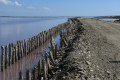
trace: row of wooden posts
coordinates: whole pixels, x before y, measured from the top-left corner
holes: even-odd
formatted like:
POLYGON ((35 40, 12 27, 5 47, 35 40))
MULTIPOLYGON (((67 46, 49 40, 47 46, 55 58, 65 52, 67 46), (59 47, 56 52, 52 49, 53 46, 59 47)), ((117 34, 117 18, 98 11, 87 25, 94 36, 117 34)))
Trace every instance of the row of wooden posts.
MULTIPOLYGON (((43 77, 43 80, 47 80, 48 77, 49 79, 48 75, 48 71, 49 73, 53 65, 54 67, 55 64, 55 59, 57 56, 58 51, 57 53, 58 50, 57 45, 55 43, 54 39, 52 38, 50 42, 51 42, 51 47, 49 52, 45 52, 45 53, 42 59, 40 57, 39 63, 38 61, 38 65, 35 65, 33 70, 31 74, 31 69, 28 69, 26 72, 26 80, 32 80, 30 79, 37 80, 41 80, 43 77)), ((19 80, 23 80, 24 78, 23 79, 23 74, 20 70, 19 75, 19 80)))
MULTIPOLYGON (((50 42, 51 44, 50 50, 49 52, 45 52, 45 53, 42 59, 39 60, 38 65, 36 65, 35 64, 34 69, 32 72, 31 69, 28 69, 26 72, 26 76, 25 80, 50 80, 48 79, 52 77, 50 76, 52 73, 52 69, 56 67, 56 65, 58 65, 60 64, 56 62, 57 58, 58 60, 60 56, 58 55, 63 54, 59 51, 62 50, 65 48, 66 48, 71 45, 72 41, 74 38, 73 34, 74 35, 76 31, 77 22, 76 24, 76 22, 71 24, 67 27, 66 26, 66 30, 65 32, 61 32, 60 37, 60 48, 57 47, 57 43, 56 45, 55 42, 53 38, 52 37, 50 42)), ((23 79, 23 74, 20 70, 19 75, 19 80, 23 80, 24 78, 23 79)))
POLYGON ((17 41, 17 44, 9 43, 11 44, 4 46, 6 47, 2 46, 1 47, 1 72, 2 72, 6 69, 12 64, 14 64, 24 56, 26 56, 34 50, 36 49, 43 44, 49 39, 51 38, 53 34, 55 34, 60 31, 64 29, 65 29, 65 28, 69 23, 70 22, 66 22, 66 23, 58 25, 58 26, 52 28, 47 31, 44 31, 40 33, 36 36, 32 36, 34 37, 27 39, 29 40, 23 40, 25 41, 21 40, 17 41))

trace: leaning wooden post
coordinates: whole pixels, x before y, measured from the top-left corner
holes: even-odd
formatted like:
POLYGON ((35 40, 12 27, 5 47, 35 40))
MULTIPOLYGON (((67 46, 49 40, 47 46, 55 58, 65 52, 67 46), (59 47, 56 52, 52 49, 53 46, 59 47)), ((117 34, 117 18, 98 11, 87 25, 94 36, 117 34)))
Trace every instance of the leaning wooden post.
POLYGON ((52 52, 51 51, 49 52, 50 60, 54 66, 55 62, 53 58, 52 52))
POLYGON ((57 43, 55 46, 55 55, 57 59, 57 52, 58 48, 57 47, 57 43))
POLYGON ((50 70, 50 66, 51 68, 50 63, 48 53, 46 51, 46 57, 45 55, 46 59, 47 71, 47 75, 50 70))
POLYGON ((5 60, 4 57, 4 46, 1 46, 1 54, 2 52, 1 57, 1 70, 3 73, 4 69, 4 63, 5 65, 4 60, 5 60))
POLYGON ((8 62, 8 46, 9 45, 5 46, 5 67, 7 70, 8 62))
POLYGON ((60 46, 62 49, 63 45, 63 36, 61 31, 60 36, 60 46))
POLYGON ((36 67, 34 67, 33 74, 33 80, 37 80, 36 69, 36 67))
POLYGON ((38 63, 38 79, 41 80, 41 57, 38 63))
POLYGON ((31 80, 31 73, 29 68, 26 73, 26 80, 31 80))
POLYGON ((23 74, 21 70, 19 73, 19 80, 23 80, 23 74))

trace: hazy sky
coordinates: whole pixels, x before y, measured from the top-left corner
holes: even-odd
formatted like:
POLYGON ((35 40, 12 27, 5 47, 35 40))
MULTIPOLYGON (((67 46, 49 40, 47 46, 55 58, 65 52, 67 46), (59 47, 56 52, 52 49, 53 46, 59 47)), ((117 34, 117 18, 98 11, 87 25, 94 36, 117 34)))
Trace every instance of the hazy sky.
POLYGON ((113 15, 120 15, 120 0, 0 0, 0 16, 96 16, 113 15))

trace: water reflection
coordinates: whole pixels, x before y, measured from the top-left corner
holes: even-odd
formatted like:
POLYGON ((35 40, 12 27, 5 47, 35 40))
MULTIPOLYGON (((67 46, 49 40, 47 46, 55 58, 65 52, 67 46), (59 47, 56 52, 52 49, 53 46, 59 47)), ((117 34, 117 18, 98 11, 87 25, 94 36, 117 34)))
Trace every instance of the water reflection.
POLYGON ((21 27, 18 25, 16 25, 16 27, 7 28, 9 27, 5 25, 5 26, 0 28, 0 34, 1 38, 7 38, 9 36, 10 37, 11 36, 20 35, 21 30, 22 32, 22 27, 21 27))
MULTIPOLYGON (((13 64, 6 69, 5 70, 4 72, 0 72, 0 80, 18 80, 19 75, 18 74, 21 70, 23 73, 24 78, 25 78, 25 74, 26 70, 30 68, 31 69, 33 69, 35 65, 37 65, 40 58, 41 58, 41 54, 45 51, 43 50, 49 50, 49 48, 48 48, 50 44, 50 40, 47 40, 45 43, 35 50, 25 57, 24 57, 14 64, 13 64)), ((55 43, 60 44, 60 41, 57 40, 60 40, 59 36, 58 38, 60 32, 59 32, 53 36, 55 38, 55 42, 56 40, 57 42, 55 43)))
POLYGON ((15 43, 16 43, 17 40, 22 40, 27 39, 38 34, 43 31, 47 30, 57 25, 67 21, 67 18, 60 18, 62 19, 56 18, 44 18, 46 19, 42 18, 1 18, 0 16, 0 45, 6 45, 12 42, 15 43))
MULTIPOLYGON (((13 19, 14 18, 4 19, 0 18, 0 46, 2 45, 6 45, 12 42, 15 43, 16 43, 17 40, 22 40, 27 39, 31 37, 36 35, 45 30, 47 30, 53 27, 66 21, 67 19, 68 18, 64 19, 49 19, 45 20, 37 19, 38 20, 34 19, 29 19, 31 20, 20 18, 21 19, 17 18, 13 19), (27 20, 29 21, 26 21, 27 20)), ((5 70, 4 72, 0 72, 0 80, 16 80, 18 79, 18 75, 19 71, 23 71, 23 74, 25 78, 25 73, 27 68, 33 69, 34 65, 36 65, 41 57, 41 55, 43 52, 43 50, 45 50, 49 51, 49 41, 51 40, 49 40, 47 41, 37 49, 35 50, 27 56, 22 58, 22 59, 17 62, 14 64, 13 64, 6 69, 5 70)), ((58 31, 58 33, 54 35, 55 40, 59 47, 60 44, 59 42, 60 36, 58 35, 59 33, 58 31)), ((1 48, 0 50, 0 56, 1 54, 1 48)), ((1 63, 1 58, 0 61, 1 63)), ((0 68, 1 70, 1 66, 0 68)))

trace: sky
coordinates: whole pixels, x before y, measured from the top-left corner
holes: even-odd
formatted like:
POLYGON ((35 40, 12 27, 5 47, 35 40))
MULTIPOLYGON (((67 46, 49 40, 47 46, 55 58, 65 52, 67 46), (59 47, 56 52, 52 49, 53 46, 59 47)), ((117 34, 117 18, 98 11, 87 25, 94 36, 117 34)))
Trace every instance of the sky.
POLYGON ((120 0, 0 0, 0 16, 105 16, 116 15, 120 15, 120 0))

